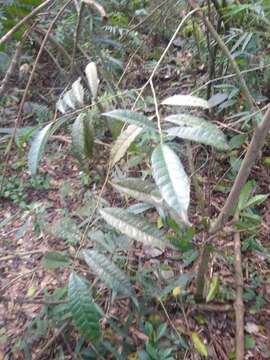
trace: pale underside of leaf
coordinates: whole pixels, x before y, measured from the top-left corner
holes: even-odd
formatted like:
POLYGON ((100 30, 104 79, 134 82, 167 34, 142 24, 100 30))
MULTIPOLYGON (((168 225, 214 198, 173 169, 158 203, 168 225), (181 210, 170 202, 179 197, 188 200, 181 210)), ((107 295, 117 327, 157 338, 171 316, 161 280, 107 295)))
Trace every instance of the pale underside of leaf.
POLYGON ((155 186, 155 185, 143 180, 136 178, 130 178, 128 179, 118 180, 113 182, 112 184, 115 188, 115 189, 128 195, 140 201, 160 206, 162 202, 162 198, 155 186))
POLYGON ((79 78, 72 84, 72 88, 73 94, 75 99, 78 104, 78 105, 83 106, 84 102, 84 89, 81 83, 81 78, 79 78))
POLYGON ((220 150, 227 150, 228 146, 225 135, 218 128, 208 127, 192 127, 187 126, 183 127, 174 127, 167 130, 167 134, 170 136, 179 137, 179 138, 188 140, 200 143, 207 145, 212 146, 220 150))
POLYGON ((95 250, 86 250, 82 253, 84 253, 84 257, 86 262, 91 269, 106 285, 108 287, 114 291, 128 296, 132 294, 132 287, 128 278, 125 273, 121 270, 110 260, 104 255, 95 250))
POLYGON ((143 129, 134 125, 129 125, 119 136, 115 142, 111 150, 111 154, 110 159, 112 167, 113 166, 125 155, 129 147, 136 138, 139 135, 142 130, 143 129))
POLYGON ((195 96, 187 95, 175 95, 165 99, 162 103, 163 105, 176 106, 196 107, 204 108, 205 109, 209 108, 209 105, 207 101, 201 98, 195 96))
POLYGON ((113 119, 120 120, 129 124, 148 129, 152 130, 156 130, 156 125, 147 117, 141 113, 125 110, 119 109, 118 109, 102 114, 105 116, 113 119))
POLYGON ((100 213, 107 223, 115 228, 122 233, 137 241, 141 242, 145 245, 160 248, 158 249, 164 250, 166 246, 171 247, 170 243, 168 243, 162 232, 142 217, 137 215, 132 214, 122 209, 116 208, 106 208, 100 210, 100 213))
POLYGON ((151 158, 153 175, 154 179, 163 198, 166 202, 178 215, 182 217, 185 222, 188 222, 187 217, 187 212, 190 200, 190 185, 188 177, 179 158, 171 148, 167 145, 163 144, 158 146, 154 151, 151 158))
POLYGON ((217 128, 216 125, 215 125, 208 121, 203 118, 188 114, 184 113, 177 113, 179 114, 175 114, 167 116, 164 120, 167 122, 169 122, 179 126, 202 127, 210 127, 217 128))
POLYGON ((38 133, 35 137, 31 145, 28 158, 28 165, 32 176, 36 176, 38 164, 44 149, 45 144, 48 139, 53 124, 52 122, 47 125, 41 130, 38 133))
POLYGON ((97 70, 96 64, 93 62, 91 62, 86 66, 85 71, 86 75, 91 92, 94 99, 96 98, 98 89, 99 82, 97 70))

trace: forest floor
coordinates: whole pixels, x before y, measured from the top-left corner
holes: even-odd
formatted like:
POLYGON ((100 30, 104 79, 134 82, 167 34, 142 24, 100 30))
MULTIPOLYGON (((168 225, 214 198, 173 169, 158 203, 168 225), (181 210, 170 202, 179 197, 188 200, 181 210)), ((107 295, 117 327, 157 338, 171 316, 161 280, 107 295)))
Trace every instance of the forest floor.
MULTIPOLYGON (((52 235, 50 229, 64 213, 72 213, 80 209, 88 186, 82 186, 83 176, 70 151, 69 138, 64 134, 51 144, 41 164, 38 183, 31 183, 29 172, 21 162, 25 163, 15 150, 11 155, 7 175, 11 184, 14 183, 13 200, 9 198, 1 199, 0 210, 0 322, 0 359, 4 359, 7 353, 10 359, 24 359, 23 344, 25 337, 29 336, 29 325, 42 310, 44 305, 39 303, 42 296, 66 285, 69 272, 65 269, 46 269, 42 260, 45 253, 50 252, 66 251, 74 254, 75 250, 74 245, 52 235)), ((155 311, 173 327, 179 329, 183 326, 197 329, 201 336, 206 339, 210 349, 210 358, 227 360, 234 347, 235 322, 233 306, 234 290, 233 264, 225 261, 217 254, 211 257, 210 273, 218 272, 223 290, 223 302, 218 303, 222 308, 214 307, 201 311, 195 307, 186 306, 184 315, 173 302, 165 308, 169 314, 165 314, 161 307, 154 304, 155 311), (224 311, 223 304, 232 306, 224 311)), ((270 272, 267 257, 247 245, 243 255, 243 266, 245 290, 245 303, 246 359, 270 359, 270 272)), ((72 358, 72 353, 66 338, 59 336, 49 349, 44 349, 49 340, 54 337, 56 330, 50 329, 50 335, 45 338, 35 336, 28 338, 27 346, 31 348, 33 358, 49 359, 53 349, 61 345, 69 354, 65 359, 72 358)), ((269 249, 270 231, 270 198, 260 208, 261 224, 256 237, 265 249, 269 249)), ((270 169, 258 164, 253 170, 251 178, 255 180, 262 193, 269 193, 269 183, 270 169)), ((215 244, 221 252, 229 257, 233 255, 233 239, 218 238, 215 244)), ((130 336, 140 345, 147 339, 136 323, 130 330, 130 336)), ((124 301, 114 305, 112 311, 125 321, 129 309, 124 301)), ((122 201, 109 189, 104 191, 103 198, 112 205, 122 201)), ((211 199, 211 206, 218 209, 224 199, 220 194, 211 199)), ((214 183, 219 181, 215 174, 211 174, 208 180, 214 183)), ((171 270, 179 272, 179 265, 172 261, 171 270)), ((99 162, 105 161, 107 155, 101 153, 99 162)), ((106 170, 100 167, 98 177, 104 175, 106 170)), ((139 249, 130 250, 131 258, 136 253, 139 249)), ((101 181, 98 187, 90 189, 98 194, 101 181)), ((187 291, 194 293, 194 282, 187 291)), ((194 351, 191 359, 199 358, 198 354, 194 351)), ((187 269, 196 269, 196 262, 187 269)), ((269 148, 264 153, 269 156, 269 148)), ((44 329, 37 329, 42 333, 44 329)))

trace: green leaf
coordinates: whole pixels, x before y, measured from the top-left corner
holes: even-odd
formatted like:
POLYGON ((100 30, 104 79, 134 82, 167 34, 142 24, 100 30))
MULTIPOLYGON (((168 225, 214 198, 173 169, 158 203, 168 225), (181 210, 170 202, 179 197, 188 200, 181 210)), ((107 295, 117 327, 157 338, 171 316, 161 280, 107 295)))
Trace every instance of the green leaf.
POLYGON ((73 124, 72 131, 72 147, 74 155, 81 165, 85 167, 86 160, 92 157, 93 152, 94 138, 94 131, 93 127, 91 123, 91 119, 88 118, 86 114, 81 113, 77 118, 73 124))
POLYGON ((245 349, 247 350, 251 350, 255 348, 256 344, 256 343, 253 337, 248 335, 246 335, 244 339, 245 349))
POLYGON ((201 356, 208 357, 208 350, 207 348, 199 336, 196 332, 192 332, 191 334, 191 338, 195 348, 201 356))
POLYGON ((69 278, 68 293, 69 303, 73 321, 80 332, 87 340, 92 341, 96 341, 101 337, 101 332, 99 322, 99 314, 96 306, 94 303, 87 285, 86 284, 83 279, 73 272, 69 278))
POLYGON ((37 172, 38 164, 39 162, 45 147, 45 145, 50 135, 51 130, 53 123, 51 122, 38 132, 33 141, 31 145, 28 157, 28 165, 32 176, 36 176, 37 172))
POLYGON ((28 166, 32 176, 36 176, 37 172, 38 165, 41 157, 44 151, 44 149, 50 135, 51 135, 63 124, 68 120, 65 117, 64 119, 54 122, 52 122, 48 124, 36 134, 31 144, 28 157, 28 166))
POLYGON ((155 181, 163 198, 172 209, 182 218, 185 223, 189 223, 188 220, 187 212, 190 200, 190 185, 188 177, 179 158, 175 153, 168 145, 162 144, 157 147, 154 151, 151 158, 153 175, 155 181))
POLYGON ((108 112, 103 114, 103 115, 113 119, 120 120, 129 124, 138 126, 139 127, 148 129, 152 130, 156 130, 156 126, 149 118, 144 115, 140 113, 126 110, 118 109, 108 112))
POLYGON ((50 269, 62 268, 69 267, 71 263, 68 257, 64 254, 56 252, 47 252, 42 259, 42 264, 45 268, 50 269))
POLYGON ((255 205, 259 205, 261 204, 268 198, 269 194, 259 194, 257 195, 256 195, 248 200, 245 205, 242 209, 244 209, 250 207, 254 207, 255 205))
POLYGON ((206 302, 210 302, 211 301, 218 295, 220 284, 219 277, 216 275, 214 275, 211 281, 208 293, 206 298, 206 302))
POLYGON ((175 124, 180 125, 180 127, 174 127, 167 130, 167 135, 178 137, 184 139, 201 143, 215 147, 221 150, 225 150, 229 149, 226 137, 220 129, 216 125, 209 122, 204 119, 189 115, 183 114, 178 114, 176 115, 172 115, 166 118, 166 121, 171 122, 175 124))
POLYGON ((115 228, 122 233, 137 241, 141 242, 148 246, 156 247, 162 250, 164 250, 166 246, 171 246, 167 241, 162 232, 142 217, 137 215, 132 214, 125 210, 117 208, 106 208, 100 210, 100 213, 107 223, 115 228))
POLYGON ((209 106, 208 101, 198 97, 189 95, 175 95, 166 99, 162 102, 162 105, 178 106, 195 107, 199 107, 207 109, 209 106))
POLYGON ((114 166, 126 153, 129 147, 136 138, 140 133, 143 129, 134 125, 130 125, 120 134, 113 146, 111 150, 110 161, 111 161, 111 165, 114 166))
POLYGON ((105 283, 107 287, 116 292, 122 294, 129 297, 132 293, 132 287, 128 278, 125 273, 121 270, 107 257, 95 250, 86 250, 82 253, 84 254, 84 258, 86 262, 93 272, 105 283))
POLYGON ((145 181, 138 178, 129 178, 127 179, 119 180, 112 182, 113 187, 120 192, 122 192, 138 200, 155 205, 161 205, 162 201, 161 196, 159 192, 156 188, 155 185, 145 181))
POLYGON ((244 186, 241 191, 239 198, 238 205, 238 209, 241 210, 245 208, 248 201, 250 197, 255 186, 255 185, 254 181, 248 181, 244 186))

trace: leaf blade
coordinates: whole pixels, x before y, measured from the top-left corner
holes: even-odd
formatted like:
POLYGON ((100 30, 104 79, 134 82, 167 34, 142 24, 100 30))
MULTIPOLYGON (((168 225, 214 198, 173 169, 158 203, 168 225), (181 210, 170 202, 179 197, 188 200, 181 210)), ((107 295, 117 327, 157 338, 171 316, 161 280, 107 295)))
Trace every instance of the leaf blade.
POLYGON ((190 185, 188 177, 179 158, 175 153, 168 145, 163 144, 160 145, 153 151, 151 159, 153 175, 156 184, 163 198, 170 207, 177 212, 177 214, 181 216, 186 223, 188 223, 187 212, 190 200, 190 185))

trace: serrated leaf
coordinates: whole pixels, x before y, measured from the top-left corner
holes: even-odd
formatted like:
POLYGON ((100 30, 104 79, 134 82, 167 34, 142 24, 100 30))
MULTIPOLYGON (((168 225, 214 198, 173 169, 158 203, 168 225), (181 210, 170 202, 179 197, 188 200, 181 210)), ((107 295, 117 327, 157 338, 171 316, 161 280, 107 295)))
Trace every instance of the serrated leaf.
POLYGON ((130 125, 121 133, 115 142, 111 150, 111 154, 110 159, 112 167, 113 166, 125 155, 129 147, 136 138, 140 133, 143 129, 134 125, 130 125))
POLYGON ((50 135, 51 130, 53 123, 51 122, 38 132, 33 141, 31 145, 28 157, 28 165, 32 176, 35 176, 37 173, 38 164, 42 155, 43 150, 44 152, 45 145, 50 135))
POLYGON ((50 269, 62 268, 69 267, 71 263, 68 257, 64 254, 56 252, 47 252, 42 259, 42 264, 45 268, 50 269))
POLYGON ((104 255, 95 250, 86 250, 82 253, 84 254, 84 258, 86 262, 91 269, 105 284, 109 288, 117 293, 122 294, 129 297, 132 293, 132 287, 128 278, 125 273, 121 270, 109 259, 104 255))
POLYGON ((207 348, 199 336, 196 332, 192 332, 191 334, 191 338, 195 348, 201 356, 208 357, 208 350, 207 348))
POLYGON ((120 109, 116 109, 109 112, 103 113, 103 115, 113 119, 120 120, 129 124, 139 126, 137 127, 146 128, 152 130, 156 130, 156 125, 147 117, 141 113, 125 110, 120 109))
POLYGON ((93 62, 91 62, 86 66, 85 71, 88 82, 92 95, 93 99, 95 99, 97 95, 98 88, 99 82, 96 64, 93 62))
POLYGON ((195 96, 187 95, 175 95, 166 99, 162 102, 162 105, 178 106, 195 107, 199 107, 207 109, 209 106, 207 101, 201 98, 195 96))
POLYGON ((208 293, 206 298, 206 302, 210 302, 211 301, 218 295, 220 283, 219 278, 217 275, 214 275, 212 279, 210 284, 208 293))
POLYGON ((105 219, 107 223, 115 228, 122 233, 137 241, 141 242, 145 245, 160 248, 158 249, 164 250, 166 246, 171 247, 170 243, 168 243, 162 232, 142 217, 138 215, 131 214, 125 210, 117 208, 105 208, 100 210, 101 216, 105 219))
POLYGON ((175 153, 168 145, 162 144, 157 147, 153 152, 151 159, 152 165, 153 176, 159 190, 163 198, 166 202, 178 215, 182 217, 184 222, 188 223, 187 212, 190 200, 190 185, 188 177, 179 158, 175 153))
POLYGON ((120 192, 122 192, 140 201, 144 201, 144 202, 156 205, 161 205, 162 198, 159 192, 156 188, 155 185, 140 179, 136 178, 129 178, 127 179, 119 180, 112 182, 113 187, 120 192))
POLYGON ((91 120, 87 118, 86 114, 80 114, 77 118, 73 124, 72 129, 72 147, 74 155, 80 163, 80 164, 84 166, 86 160, 92 157, 94 141, 94 130, 91 123, 91 120))
POLYGON ((72 91, 75 99, 78 104, 78 105, 83 106, 84 102, 84 89, 82 85, 81 84, 81 78, 78 78, 72 85, 72 91))
POLYGON ((99 322, 99 314, 96 306, 93 302, 90 292, 86 284, 83 279, 74 272, 70 274, 68 288, 68 293, 69 303, 73 321, 80 332, 87 340, 92 341, 96 341, 101 337, 101 332, 99 322))
POLYGON ((178 137, 179 138, 188 140, 200 143, 214 147, 220 150, 228 150, 229 148, 226 139, 225 135, 218 128, 208 127, 190 127, 184 126, 186 127, 174 127, 167 130, 168 136, 178 137))

